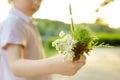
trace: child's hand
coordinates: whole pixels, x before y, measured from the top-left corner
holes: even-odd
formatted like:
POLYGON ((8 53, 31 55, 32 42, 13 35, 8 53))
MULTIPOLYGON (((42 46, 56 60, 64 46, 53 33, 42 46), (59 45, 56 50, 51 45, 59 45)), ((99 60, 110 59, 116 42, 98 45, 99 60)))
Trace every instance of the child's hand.
POLYGON ((85 65, 86 61, 86 57, 83 55, 82 54, 79 60, 74 62, 70 61, 65 61, 62 56, 59 55, 59 56, 54 57, 56 64, 54 65, 58 68, 56 68, 56 72, 59 74, 66 75, 70 76, 75 74, 75 72, 76 74, 78 70, 84 65, 85 65))

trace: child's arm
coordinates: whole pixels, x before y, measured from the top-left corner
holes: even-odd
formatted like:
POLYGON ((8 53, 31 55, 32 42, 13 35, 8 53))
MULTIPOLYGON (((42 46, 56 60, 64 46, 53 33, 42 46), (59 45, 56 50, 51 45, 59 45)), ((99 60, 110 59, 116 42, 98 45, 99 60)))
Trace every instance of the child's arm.
POLYGON ((6 49, 8 53, 8 59, 10 67, 13 72, 16 76, 25 77, 35 77, 45 75, 52 74, 56 73, 66 75, 72 75, 76 73, 78 69, 82 67, 85 63, 85 56, 81 56, 80 60, 74 63, 66 61, 65 62, 61 56, 56 56, 51 58, 36 60, 32 60, 22 59, 20 58, 20 54, 23 54, 23 49, 24 51, 23 47, 22 47, 19 45, 15 45, 11 44, 13 45, 8 45, 6 49))

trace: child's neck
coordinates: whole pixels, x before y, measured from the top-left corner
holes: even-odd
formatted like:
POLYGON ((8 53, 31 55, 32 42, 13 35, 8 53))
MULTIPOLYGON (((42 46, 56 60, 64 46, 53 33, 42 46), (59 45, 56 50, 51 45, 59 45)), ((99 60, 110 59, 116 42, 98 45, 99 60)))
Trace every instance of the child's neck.
POLYGON ((33 17, 32 16, 29 12, 30 11, 25 11, 22 9, 16 6, 13 7, 19 10, 29 17, 33 17))

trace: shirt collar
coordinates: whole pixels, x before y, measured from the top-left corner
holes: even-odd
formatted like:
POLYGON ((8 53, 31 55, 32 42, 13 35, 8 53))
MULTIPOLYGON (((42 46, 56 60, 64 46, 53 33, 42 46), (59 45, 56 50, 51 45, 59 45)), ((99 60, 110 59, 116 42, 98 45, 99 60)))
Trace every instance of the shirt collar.
POLYGON ((26 22, 26 23, 30 23, 31 22, 31 18, 26 15, 21 11, 16 8, 12 8, 9 13, 13 15, 17 16, 26 22))

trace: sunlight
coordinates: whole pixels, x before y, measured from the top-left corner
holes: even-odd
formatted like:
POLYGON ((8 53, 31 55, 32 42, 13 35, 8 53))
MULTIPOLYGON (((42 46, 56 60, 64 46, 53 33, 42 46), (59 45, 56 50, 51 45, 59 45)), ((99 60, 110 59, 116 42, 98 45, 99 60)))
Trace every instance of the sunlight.
POLYGON ((120 9, 119 11, 120 7, 120 0, 115 0, 115 2, 113 3, 111 3, 101 10, 98 14, 98 16, 104 18, 105 22, 109 24, 110 28, 111 27, 117 28, 120 27, 120 21, 119 23, 120 19, 120 9))
POLYGON ((10 5, 8 5, 7 0, 0 0, 0 22, 3 21, 8 14, 10 7, 10 5))
MULTIPOLYGON (((98 8, 99 4, 103 2, 103 0, 44 0, 39 11, 34 15, 35 18, 39 18, 46 19, 62 21, 66 23, 70 23, 69 9, 68 8, 69 3, 73 4, 72 5, 72 7, 74 22, 77 23, 93 23, 96 19, 97 18, 99 17, 104 18, 105 22, 109 24, 110 26, 115 28, 120 27, 120 15, 119 17, 120 12, 119 7, 120 9, 120 0, 115 0, 115 2, 111 3, 104 8, 100 9, 100 12, 96 13, 95 10, 98 8)), ((10 5, 7 4, 7 0, 0 0, 1 4, 0 2, 0 21, 2 21, 6 16, 7 15, 10 8, 10 5)))
MULTIPOLYGON (((68 6, 70 2, 69 0, 63 1, 65 0, 59 0, 61 1, 55 0, 44 0, 43 4, 42 5, 40 10, 36 13, 34 17, 46 18, 54 20, 65 21, 63 22, 69 23, 70 21, 69 10, 68 6)), ((72 7, 73 13, 74 22, 78 23, 82 23, 85 22, 90 23, 94 22, 97 16, 96 15, 95 10, 97 6, 98 8, 98 5, 104 0, 91 0, 93 1, 87 0, 82 1, 84 0, 74 0, 76 1, 71 0, 72 7)))

